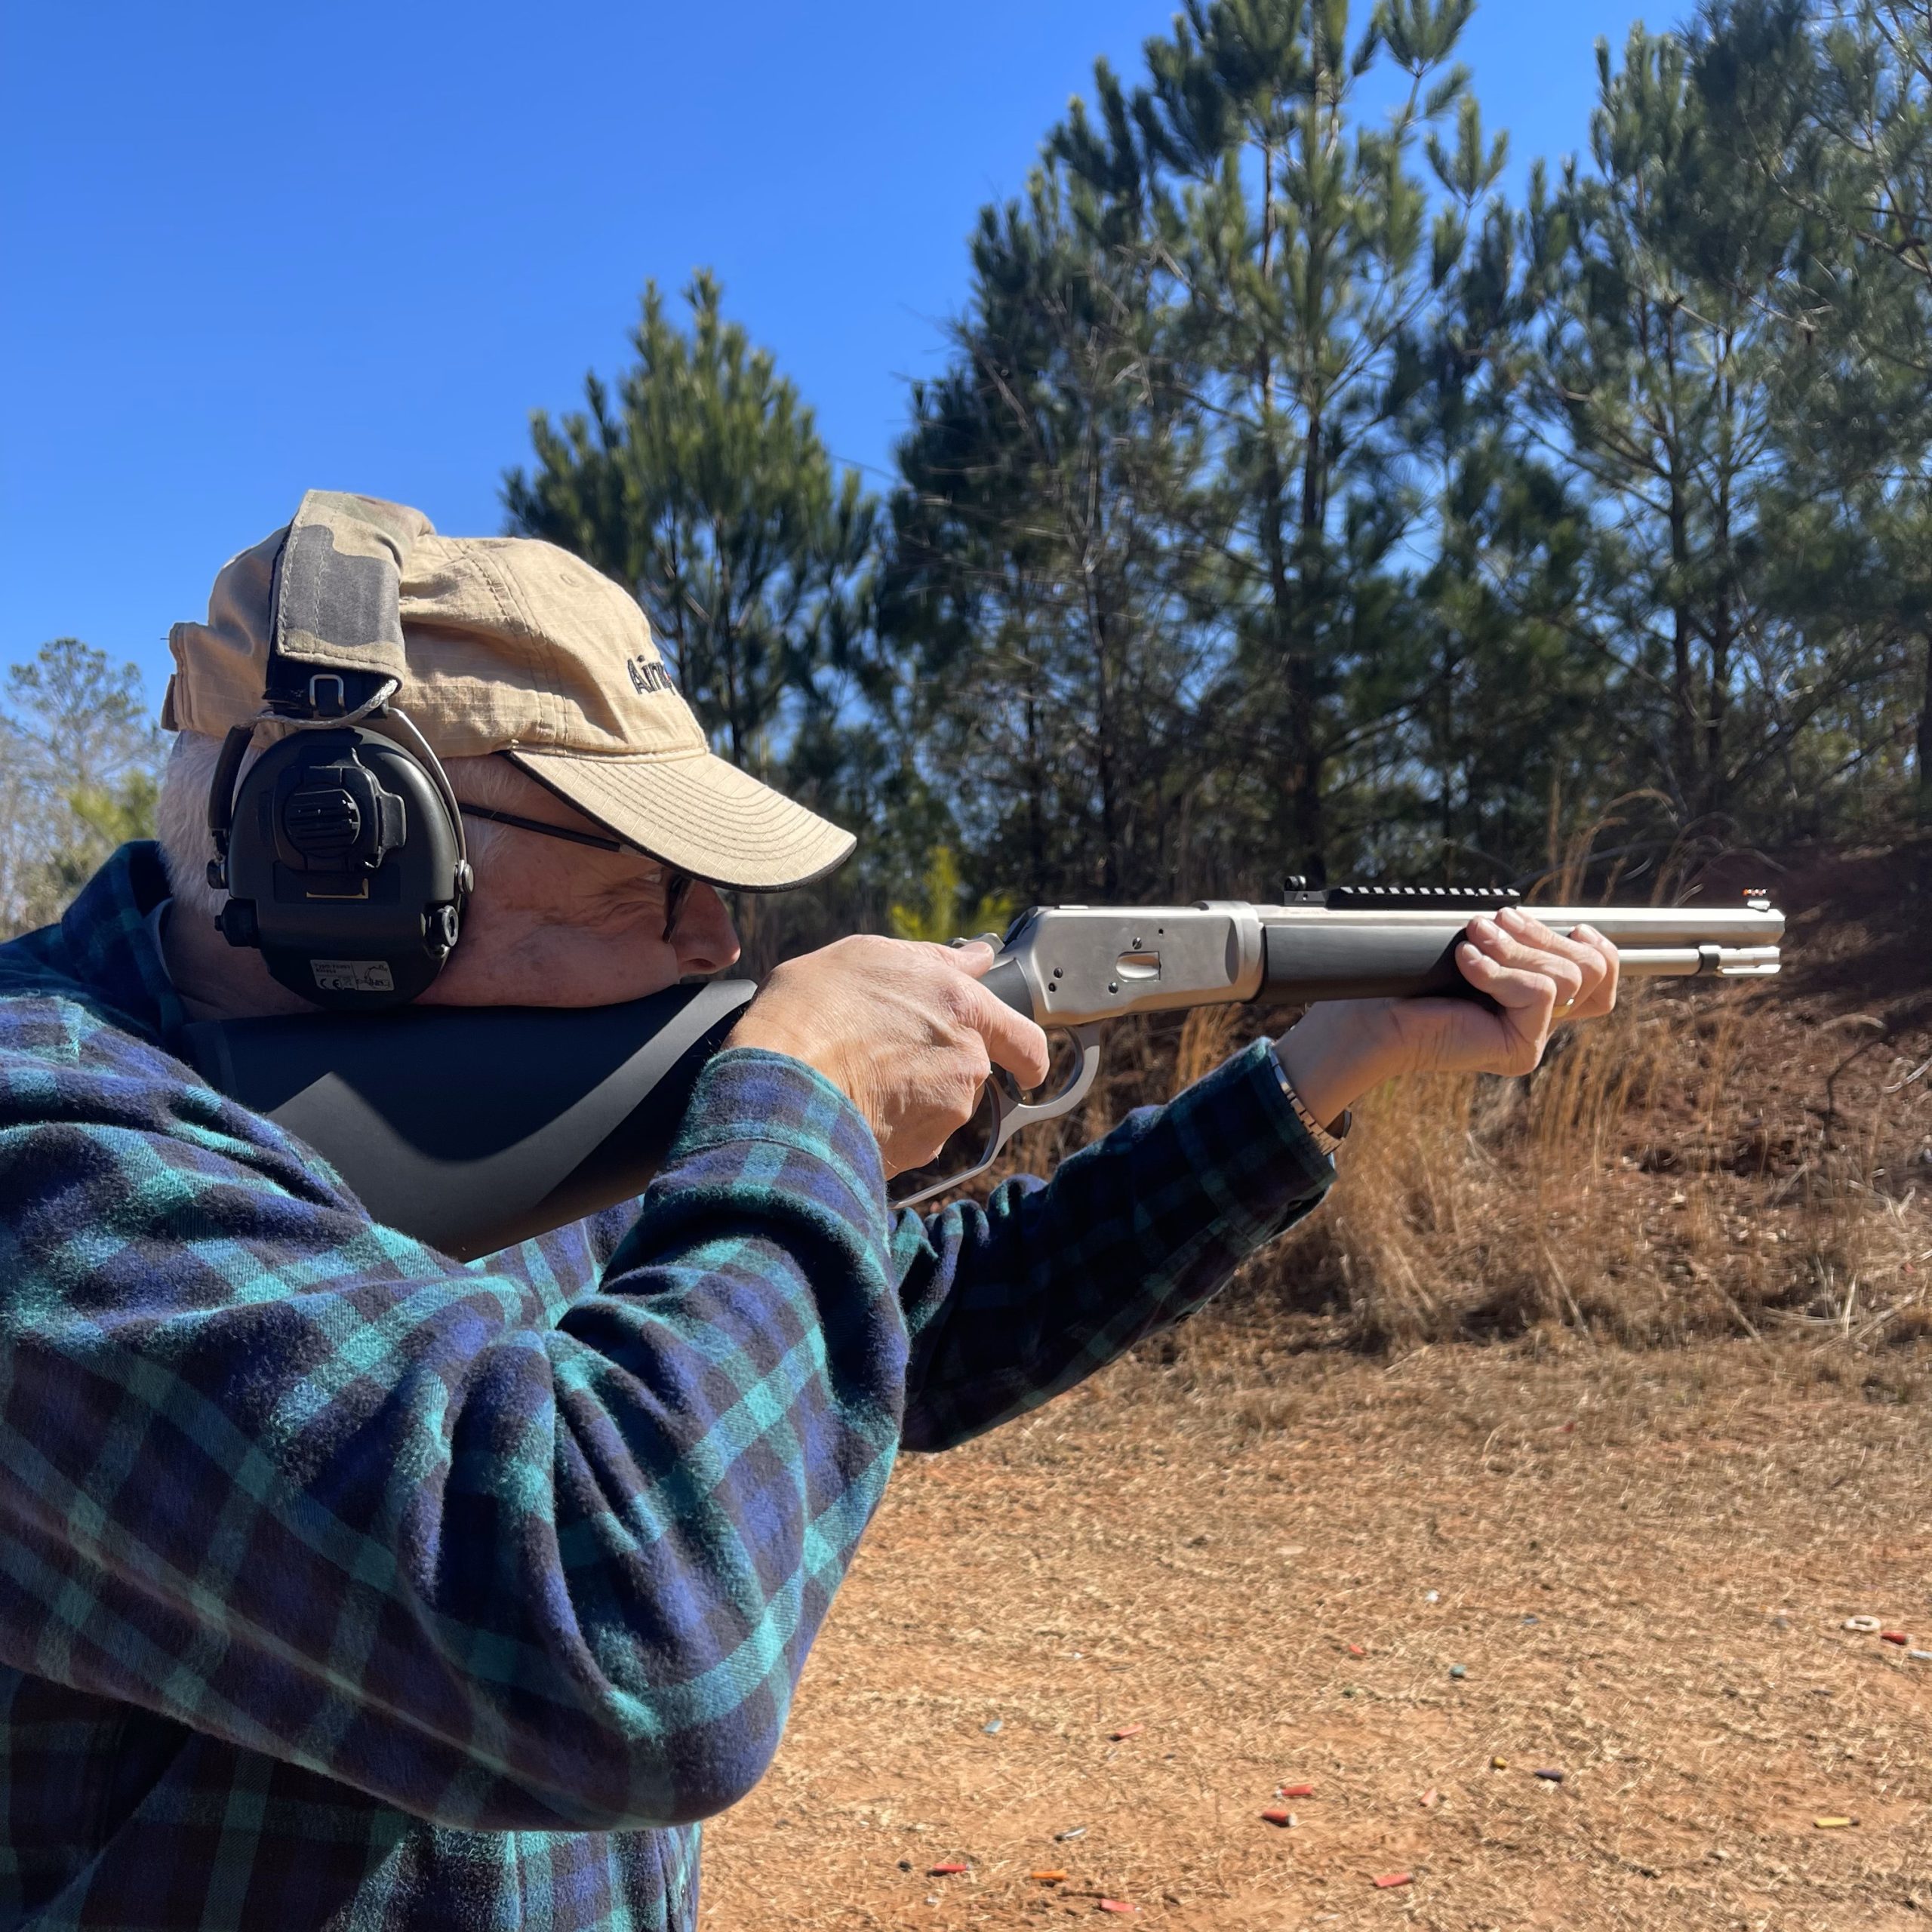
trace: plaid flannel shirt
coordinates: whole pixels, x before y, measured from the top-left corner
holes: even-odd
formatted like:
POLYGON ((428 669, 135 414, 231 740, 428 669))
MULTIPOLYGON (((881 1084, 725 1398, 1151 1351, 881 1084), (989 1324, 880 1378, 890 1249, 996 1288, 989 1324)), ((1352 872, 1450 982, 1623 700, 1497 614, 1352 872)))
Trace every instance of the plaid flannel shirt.
POLYGON ((149 918, 168 888, 154 846, 116 854, 57 925, 0 949, 0 1927, 688 1928, 694 1921, 699 1821, 749 1790, 777 1747, 798 1674, 900 1447, 941 1449, 1043 1402, 1212 1294, 1239 1260, 1318 1201, 1333 1174, 1287 1106, 1264 1042, 1066 1164, 1050 1186, 1023 1180, 926 1220, 888 1212, 877 1146, 848 1101, 802 1065, 774 1054, 728 1051, 707 1068, 665 1170, 638 1202, 465 1266, 374 1223, 312 1150, 214 1092, 166 1049, 182 1018, 149 918))

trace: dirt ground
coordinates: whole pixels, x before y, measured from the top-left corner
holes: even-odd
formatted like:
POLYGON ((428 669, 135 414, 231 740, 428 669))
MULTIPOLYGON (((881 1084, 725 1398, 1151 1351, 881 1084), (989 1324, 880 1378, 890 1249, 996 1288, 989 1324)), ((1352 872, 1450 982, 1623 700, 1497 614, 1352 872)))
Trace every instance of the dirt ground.
POLYGON ((949 1456, 905 1462, 814 1654, 777 1766, 752 1798, 707 1831, 706 1928, 1040 1926, 1119 1903, 1142 1921, 1215 1931, 1324 1925, 1486 1928, 1906 1927, 1932 1922, 1932 1663, 1909 1651, 1932 1648, 1932 1357, 1922 1346, 1860 1355, 1806 1340, 1629 1353, 1572 1338, 1509 1348, 1428 1347, 1392 1361, 1317 1353, 1258 1369, 1251 1350, 1213 1330, 1126 1361, 1040 1414, 949 1456), (1842 1629, 1860 1614, 1910 1635, 1909 1647, 1842 1629))

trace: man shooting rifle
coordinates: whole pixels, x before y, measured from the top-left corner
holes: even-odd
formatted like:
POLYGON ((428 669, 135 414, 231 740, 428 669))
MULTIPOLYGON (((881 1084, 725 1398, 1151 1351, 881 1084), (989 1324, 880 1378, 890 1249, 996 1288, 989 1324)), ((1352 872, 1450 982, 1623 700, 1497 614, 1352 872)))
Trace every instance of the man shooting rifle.
POLYGON ((771 1761, 801 1667, 901 1447, 940 1450, 1030 1410, 1195 1309, 1323 1198, 1351 1102, 1386 1079, 1438 1070, 1528 1073, 1558 1025, 1611 1011, 1619 957, 1587 923, 1560 936, 1515 907, 1470 919, 1454 967, 1485 998, 1326 1002, 1061 1167, 924 1218, 888 1207, 888 1178, 931 1161, 996 1068, 1032 1089, 1048 1071, 1041 1028, 983 984, 995 950, 851 937, 776 970, 704 1066, 648 1192, 467 1264, 372 1217, 312 1146, 213 1088, 182 1057, 191 1023, 392 1005, 605 1008, 730 967, 738 946, 720 890, 782 891, 829 872, 854 840, 712 755, 629 597, 574 557, 530 540, 445 539, 398 506, 315 492, 291 523, 222 570, 205 623, 176 626, 161 841, 115 854, 57 924, 0 949, 0 1183, 9 1254, 0 1294, 0 1920, 106 1927, 460 1927, 521 1924, 685 1927, 695 1922, 699 1820, 742 1798, 771 1761))

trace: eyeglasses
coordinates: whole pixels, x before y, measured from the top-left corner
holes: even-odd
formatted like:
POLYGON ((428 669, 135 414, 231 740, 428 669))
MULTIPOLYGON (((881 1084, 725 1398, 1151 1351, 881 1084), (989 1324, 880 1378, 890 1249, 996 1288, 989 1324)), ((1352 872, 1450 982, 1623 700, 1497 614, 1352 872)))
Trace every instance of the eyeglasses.
MULTIPOLYGON (((617 838, 586 832, 494 809, 462 803, 460 808, 463 815, 613 852, 637 850, 617 838)), ((672 939, 685 900, 694 881, 693 875, 674 868, 665 868, 666 921, 662 937, 666 943, 672 939)))

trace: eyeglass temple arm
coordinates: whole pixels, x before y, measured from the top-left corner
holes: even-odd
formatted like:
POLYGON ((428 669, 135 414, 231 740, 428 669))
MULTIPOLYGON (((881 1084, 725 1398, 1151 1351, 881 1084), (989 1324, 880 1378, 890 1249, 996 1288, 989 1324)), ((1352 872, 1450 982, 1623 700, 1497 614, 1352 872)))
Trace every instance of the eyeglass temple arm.
MULTIPOLYGON (((465 815, 532 832, 607 851, 618 851, 632 849, 618 838, 586 833, 498 810, 463 803, 459 808, 465 815)), ((666 894, 666 921, 662 937, 667 943, 672 940, 685 900, 694 881, 693 875, 674 868, 667 871, 666 894)))

